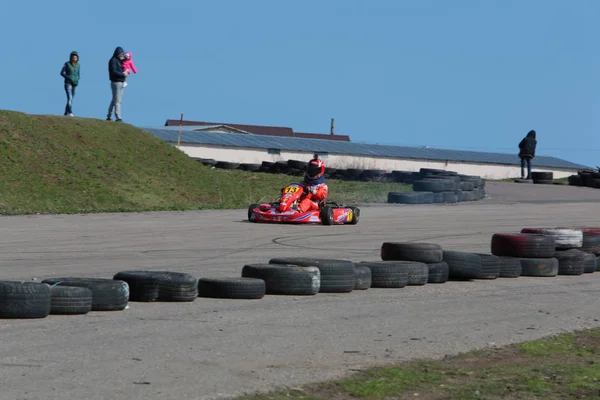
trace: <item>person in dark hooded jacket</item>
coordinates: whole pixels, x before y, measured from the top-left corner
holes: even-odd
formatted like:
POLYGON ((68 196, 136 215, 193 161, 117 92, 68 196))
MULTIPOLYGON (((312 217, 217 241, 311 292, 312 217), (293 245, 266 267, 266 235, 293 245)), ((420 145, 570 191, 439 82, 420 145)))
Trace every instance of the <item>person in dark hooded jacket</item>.
POLYGON ((123 48, 119 46, 115 50, 111 59, 110 59, 108 64, 109 78, 111 82, 112 99, 108 111, 106 120, 110 121, 114 110, 115 117, 117 122, 121 122, 121 105, 124 83, 129 72, 123 70, 122 63, 125 52, 123 48))
POLYGON ((535 156, 535 152, 537 143, 535 130, 530 130, 526 136, 519 144, 519 150, 520 148, 519 156, 521 160, 521 178, 524 179, 531 179, 531 161, 535 156), (525 178, 525 164, 527 164, 527 177, 525 178))

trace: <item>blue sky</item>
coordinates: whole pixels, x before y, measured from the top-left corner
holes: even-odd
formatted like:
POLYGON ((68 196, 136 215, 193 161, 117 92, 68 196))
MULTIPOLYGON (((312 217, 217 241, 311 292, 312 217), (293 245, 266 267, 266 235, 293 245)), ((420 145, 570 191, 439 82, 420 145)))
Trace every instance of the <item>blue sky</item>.
POLYGON ((123 101, 123 120, 138 126, 161 126, 167 118, 177 119, 182 111, 185 119, 268 125, 289 126, 300 132, 328 132, 331 117, 336 118, 336 131, 361 142, 516 153, 519 140, 531 129, 538 131, 538 154, 554 156, 592 166, 600 165, 600 79, 600 22, 600 1, 592 0, 384 0, 229 1, 153 0, 142 2, 105 0, 97 2, 51 2, 44 0, 6 2, 2 7, 3 72, 0 76, 0 109, 63 115, 65 96, 59 71, 72 49, 80 52, 82 75, 73 110, 78 117, 105 118, 110 98, 107 63, 117 45, 133 52, 139 73, 129 78, 123 101))

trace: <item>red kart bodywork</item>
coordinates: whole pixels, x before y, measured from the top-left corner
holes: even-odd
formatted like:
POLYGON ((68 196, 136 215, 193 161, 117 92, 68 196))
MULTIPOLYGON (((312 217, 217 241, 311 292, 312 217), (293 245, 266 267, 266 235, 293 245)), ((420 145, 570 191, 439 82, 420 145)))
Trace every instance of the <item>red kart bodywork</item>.
POLYGON ((315 210, 306 212, 300 212, 293 208, 300 200, 304 193, 304 188, 297 184, 292 184, 285 187, 282 191, 282 195, 279 201, 275 203, 253 204, 248 208, 248 219, 252 222, 281 223, 321 223, 325 225, 340 224, 355 224, 358 222, 360 210, 356 207, 348 207, 340 206, 334 203, 330 205, 323 203, 320 204, 319 210, 315 210))

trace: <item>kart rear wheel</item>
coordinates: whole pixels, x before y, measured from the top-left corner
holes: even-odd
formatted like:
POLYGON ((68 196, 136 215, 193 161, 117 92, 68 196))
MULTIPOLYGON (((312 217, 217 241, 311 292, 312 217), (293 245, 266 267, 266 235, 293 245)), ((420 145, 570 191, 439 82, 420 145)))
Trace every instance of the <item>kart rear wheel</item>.
POLYGON ((251 222, 255 222, 255 219, 252 219, 253 211, 256 208, 260 206, 257 204, 251 204, 248 209, 248 220, 251 222))
POLYGON ((333 208, 329 206, 325 206, 320 210, 320 215, 321 221, 323 225, 332 225, 334 222, 334 215, 333 208))
POLYGON ((350 224, 354 225, 358 224, 360 217, 360 209, 357 207, 349 207, 352 213, 352 216, 351 220, 347 223, 350 224))

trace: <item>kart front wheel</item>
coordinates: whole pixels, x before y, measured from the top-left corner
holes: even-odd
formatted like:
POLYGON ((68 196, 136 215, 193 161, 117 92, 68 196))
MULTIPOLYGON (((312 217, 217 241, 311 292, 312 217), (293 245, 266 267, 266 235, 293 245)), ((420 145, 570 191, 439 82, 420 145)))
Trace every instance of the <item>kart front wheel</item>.
POLYGON ((352 216, 349 222, 347 223, 350 224, 354 225, 358 224, 360 216, 360 209, 357 207, 349 207, 351 211, 352 215, 352 216))
POLYGON ((260 206, 257 204, 251 204, 248 209, 248 220, 251 222, 255 222, 255 219, 251 218, 253 217, 253 210, 260 206))
POLYGON ((325 206, 320 210, 320 215, 321 221, 323 225, 332 225, 334 222, 334 215, 333 208, 329 206, 325 206))

